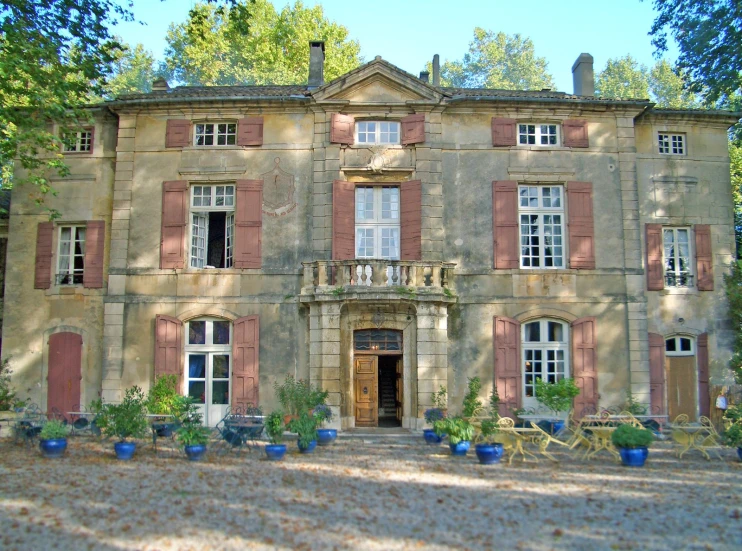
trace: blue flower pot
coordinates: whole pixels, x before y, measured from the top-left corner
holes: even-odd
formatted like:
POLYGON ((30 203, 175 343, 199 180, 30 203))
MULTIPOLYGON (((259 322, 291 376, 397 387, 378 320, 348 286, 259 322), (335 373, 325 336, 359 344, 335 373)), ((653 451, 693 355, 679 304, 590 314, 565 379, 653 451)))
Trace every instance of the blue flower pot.
POLYGON ((558 420, 556 421, 552 421, 551 424, 551 433, 552 435, 556 435, 558 433, 563 429, 565 425, 565 421, 563 420, 558 420))
POLYGON ((318 444, 321 446, 326 446, 332 444, 336 440, 337 436, 337 429, 317 429, 318 437, 318 444))
POLYGON ((449 443, 450 450, 452 455, 457 456, 466 456, 467 453, 470 447, 470 441, 463 440, 455 444, 449 443))
POLYGON ((643 467, 648 456, 648 447, 630 448, 619 448, 618 449, 623 465, 633 467, 643 467))
POLYGON ((299 451, 302 453, 312 453, 314 449, 315 449, 317 445, 317 441, 316 440, 312 440, 307 447, 303 447, 300 442, 298 445, 299 451))
POLYGON ((283 459, 284 456, 287 450, 286 444, 269 444, 265 446, 265 452, 269 460, 277 461, 283 459))
POLYGON ((188 445, 184 446, 184 450, 187 457, 190 461, 200 461, 205 454, 207 447, 203 445, 188 445))
POLYGON ((438 436, 433 429, 423 429, 423 435, 425 440, 427 444, 436 445, 441 443, 443 439, 442 436, 438 436))
POLYGON ((499 463, 505 449, 501 443, 488 443, 486 444, 477 444, 475 447, 475 452, 480 463, 486 465, 499 463))
POLYGON ((57 439, 52 439, 40 440, 39 443, 40 450, 43 456, 47 458, 57 458, 63 455, 67 447, 67 438, 59 438, 57 439))
POLYGON ((114 444, 114 448, 117 458, 120 460, 130 460, 132 457, 136 449, 136 442, 117 442, 114 444))
POLYGON ((738 447, 737 450, 738 457, 741 462, 742 460, 742 447, 738 447))

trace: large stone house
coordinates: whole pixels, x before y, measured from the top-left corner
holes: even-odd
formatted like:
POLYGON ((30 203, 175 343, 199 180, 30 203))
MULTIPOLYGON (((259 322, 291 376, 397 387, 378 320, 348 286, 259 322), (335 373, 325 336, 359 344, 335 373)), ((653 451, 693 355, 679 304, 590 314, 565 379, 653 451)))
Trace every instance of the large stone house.
POLYGON ((698 415, 709 411, 709 384, 724 378, 732 340, 722 279, 735 253, 726 129, 737 120, 732 112, 660 110, 647 100, 611 100, 594 97, 592 57, 583 53, 573 67, 575 92, 441 88, 436 62, 432 76, 416 77, 378 58, 326 84, 323 79, 324 44, 312 43, 308 86, 170 87, 159 80, 151 93, 125 96, 90 110, 94 123, 77 133, 64 155, 72 174, 52 181, 59 194, 48 202, 63 215, 52 222, 17 189, 9 218, 3 356, 12 358, 15 387, 46 410, 72 411, 98 397, 115 402, 131 384, 149 388, 157 374, 177 374, 181 391, 201 401, 208 424, 214 424, 230 409, 257 402, 269 410, 276 405, 273 385, 290 373, 327 389, 341 428, 396 425, 417 429, 434 390, 447 385, 451 410, 457 410, 469 377, 480 376, 486 393, 497 387, 504 411, 535 406, 534 380, 574 377, 582 393, 574 400, 577 413, 624 403, 627 390, 658 413, 698 415))

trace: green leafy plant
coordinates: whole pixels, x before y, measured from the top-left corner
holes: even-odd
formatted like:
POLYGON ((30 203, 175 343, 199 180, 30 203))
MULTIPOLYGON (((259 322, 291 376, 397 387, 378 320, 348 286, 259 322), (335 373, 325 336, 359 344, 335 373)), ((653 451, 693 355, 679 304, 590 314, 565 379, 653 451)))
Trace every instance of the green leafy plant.
POLYGON ((447 389, 445 386, 441 385, 438 390, 438 391, 431 393, 431 400, 434 407, 443 410, 447 409, 447 389))
POLYGON ((70 427, 59 420, 49 420, 43 427, 38 437, 42 440, 61 439, 67 437, 70 431, 70 427))
POLYGON ((110 437, 116 437, 123 441, 129 438, 143 437, 148 427, 146 416, 146 398, 141 388, 135 386, 127 389, 123 400, 120 404, 104 404, 96 423, 104 434, 110 437))
POLYGON ((297 434, 298 436, 299 444, 303 447, 309 447, 310 442, 317 439, 317 419, 306 411, 302 411, 299 416, 299 417, 290 421, 287 426, 288 430, 297 434))
POLYGON ((187 424, 181 426, 176 433, 176 438, 181 445, 186 446, 206 445, 208 443, 210 432, 208 428, 197 424, 187 424))
POLYGON ((177 375, 162 375, 157 377, 154 384, 148 393, 146 405, 148 410, 151 414, 162 415, 171 415, 177 418, 180 414, 179 408, 184 403, 179 400, 180 396, 176 389, 177 379, 177 375))
POLYGON ((654 440, 654 435, 650 430, 634 426, 628 423, 620 425, 612 434, 611 438, 614 445, 621 448, 631 448, 648 447, 654 440))
POLYGON ((458 416, 454 416, 441 419, 435 422, 433 426, 435 431, 438 436, 448 435, 450 444, 457 444, 462 441, 472 441, 474 434, 474 426, 465 418, 458 416))
POLYGON ((338 297, 344 293, 345 291, 344 287, 340 286, 341 287, 335 287, 331 292, 331 293, 333 296, 338 297))
POLYGON ((177 395, 173 403, 173 412, 177 415, 176 422, 180 425, 176 433, 176 438, 183 446, 207 445, 210 433, 209 429, 203 426, 203 416, 194 398, 187 396, 183 396, 177 395))
POLYGON ((13 409, 16 405, 16 393, 11 384, 11 377, 12 371, 9 366, 10 357, 3 359, 0 365, 0 411, 7 411, 13 409))
POLYGON ((322 426, 326 423, 328 423, 332 420, 334 416, 332 410, 327 404, 321 403, 313 408, 313 415, 317 421, 318 426, 322 426))
POLYGON ((547 383, 538 378, 536 380, 536 397, 537 401, 552 411, 558 416, 560 412, 567 412, 572 406, 573 399, 581 392, 575 384, 573 378, 564 378, 554 383, 547 383))
POLYGON ((742 422, 736 422, 724 431, 723 438, 724 442, 727 446, 734 447, 742 447, 742 422))
POLYGON ((729 405, 728 409, 725 412, 723 418, 734 423, 738 423, 742 422, 742 404, 735 405, 729 405))
POLYGON ((468 379, 468 389, 463 401, 462 417, 467 418, 471 418, 477 415, 482 409, 482 403, 478 396, 481 389, 481 382, 479 377, 473 377, 468 379))
POLYGON ((481 437, 484 442, 494 442, 494 437, 499 431, 499 426, 497 420, 490 418, 482 421, 480 428, 481 437))
POLYGON ((296 416, 300 415, 302 412, 307 411, 325 403, 329 394, 328 390, 322 390, 317 386, 311 386, 309 382, 305 380, 297 380, 291 375, 287 375, 283 383, 276 382, 274 385, 276 395, 283 408, 289 415, 296 416))
POLYGON ((442 409, 435 407, 431 408, 425 410, 424 414, 424 418, 427 424, 433 426, 435 422, 446 417, 442 409))
POLYGON ((265 424, 265 430, 271 444, 276 445, 281 444, 282 442, 284 430, 284 421, 283 423, 284 413, 280 410, 274 410, 266 417, 265 424))
POLYGON ((499 413, 500 400, 496 385, 494 385, 488 401, 489 403, 489 414, 491 418, 496 420, 500 418, 499 413))
POLYGON ((647 405, 636 401, 630 389, 626 389, 626 401, 624 406, 624 410, 627 411, 633 415, 644 415, 647 413, 648 407, 647 405))

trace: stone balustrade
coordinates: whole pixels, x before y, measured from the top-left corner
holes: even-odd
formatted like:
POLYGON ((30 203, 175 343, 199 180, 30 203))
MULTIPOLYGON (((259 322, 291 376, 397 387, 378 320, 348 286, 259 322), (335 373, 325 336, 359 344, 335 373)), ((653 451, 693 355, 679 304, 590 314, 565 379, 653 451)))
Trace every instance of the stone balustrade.
POLYGON ((339 260, 303 262, 304 271, 303 278, 303 289, 309 289, 333 286, 338 287, 387 287, 394 286, 436 288, 449 288, 455 264, 438 261, 409 261, 373 259, 339 260))

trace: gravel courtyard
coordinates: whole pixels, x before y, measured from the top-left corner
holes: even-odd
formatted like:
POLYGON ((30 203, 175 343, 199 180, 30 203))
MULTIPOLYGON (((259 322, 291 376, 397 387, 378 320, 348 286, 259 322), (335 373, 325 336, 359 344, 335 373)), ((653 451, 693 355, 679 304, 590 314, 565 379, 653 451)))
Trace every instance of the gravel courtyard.
POLYGON ((187 462, 180 452, 155 455, 151 445, 141 446, 132 462, 118 462, 110 445, 85 437, 72 437, 66 457, 58 460, 41 459, 36 449, 15 445, 9 440, 0 441, 0 548, 7 550, 204 550, 283 549, 290 550, 515 549, 534 550, 659 549, 742 550, 742 466, 733 450, 722 450, 722 459, 709 462, 694 454, 678 461, 667 442, 654 445, 645 469, 628 469, 613 462, 607 454, 586 462, 559 451, 560 464, 547 461, 480 466, 472 452, 465 458, 451 458, 447 446, 426 447, 421 436, 343 436, 332 447, 318 448, 312 455, 300 455, 292 441, 284 462, 267 462, 261 450, 221 457, 211 455, 202 463, 187 462))

